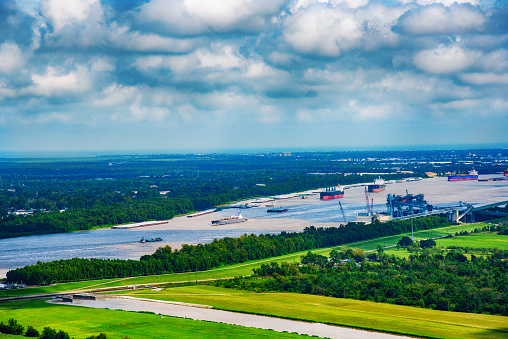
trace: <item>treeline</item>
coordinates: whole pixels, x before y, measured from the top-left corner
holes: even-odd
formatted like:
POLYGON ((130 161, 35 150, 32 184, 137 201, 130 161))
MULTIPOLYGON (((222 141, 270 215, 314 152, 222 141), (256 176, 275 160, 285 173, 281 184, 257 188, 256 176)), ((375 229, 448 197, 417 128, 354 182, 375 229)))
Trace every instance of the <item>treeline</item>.
POLYGON ((116 203, 109 205, 98 204, 94 208, 70 210, 63 212, 36 213, 30 216, 15 216, 9 215, 0 220, 0 238, 5 238, 29 235, 72 232, 82 230, 88 230, 95 227, 105 225, 111 225, 150 220, 161 220, 170 219, 179 214, 187 213, 193 210, 194 206, 189 199, 179 198, 163 199, 149 201, 139 201, 128 203, 116 203))
POLYGON ((302 258, 303 267, 288 263, 263 265, 254 271, 262 279, 256 277, 219 281, 214 284, 218 286, 251 290, 260 292, 271 291, 302 293, 380 302, 449 311, 508 315, 508 251, 495 250, 494 253, 485 257, 472 255, 470 260, 463 254, 454 250, 433 255, 426 253, 410 255, 408 259, 384 255, 382 250, 370 255, 371 261, 367 261, 361 252, 349 249, 350 253, 333 251, 329 258, 311 253, 302 258))
MULTIPOLYGON (((374 223, 369 225, 350 223, 342 227, 322 228, 308 227, 302 232, 285 232, 275 235, 244 235, 238 238, 231 238, 215 239, 212 243, 195 245, 183 245, 181 249, 175 251, 168 246, 159 248, 154 254, 142 256, 139 260, 82 259, 76 258, 43 263, 43 262, 9 271, 6 278, 10 282, 22 282, 32 285, 43 285, 52 283, 107 278, 150 275, 201 270, 253 260, 283 255, 295 252, 339 245, 352 242, 409 232, 412 224, 407 220, 399 220, 385 223, 374 223)), ((449 222, 446 218, 438 216, 431 216, 414 220, 414 231, 448 226, 449 222)))

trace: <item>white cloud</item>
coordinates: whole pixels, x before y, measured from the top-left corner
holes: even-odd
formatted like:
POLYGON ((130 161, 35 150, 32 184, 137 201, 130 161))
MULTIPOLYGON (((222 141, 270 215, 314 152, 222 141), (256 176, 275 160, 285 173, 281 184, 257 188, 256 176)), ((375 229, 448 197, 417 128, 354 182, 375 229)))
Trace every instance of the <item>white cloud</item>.
POLYGON ((416 66, 426 72, 433 73, 455 73, 466 69, 476 62, 481 57, 481 53, 476 51, 461 48, 458 44, 453 44, 449 46, 440 45, 436 48, 421 51, 414 56, 413 60, 416 66))
POLYGON ((312 5, 317 3, 324 4, 329 4, 334 6, 338 6, 343 5, 352 8, 356 8, 364 6, 368 4, 370 0, 293 0, 289 6, 291 13, 295 13, 302 8, 306 8, 312 5))
POLYGON ((153 0, 141 6, 136 18, 139 23, 152 25, 157 22, 161 27, 158 28, 174 33, 188 35, 217 32, 240 31, 256 31, 265 29, 270 22, 270 18, 279 13, 281 7, 284 2, 283 0, 209 0, 205 1, 197 0, 153 0))
MULTIPOLYGON (((133 104, 129 108, 129 115, 127 119, 134 122, 143 121, 160 122, 164 121, 166 117, 170 115, 170 111, 167 107, 144 106, 141 101, 142 97, 138 96, 133 104)), ((115 119, 118 115, 114 117, 115 119)))
POLYGON ((28 87, 28 92, 38 95, 45 96, 58 96, 70 93, 78 93, 83 92, 89 89, 91 85, 90 77, 86 68, 78 65, 76 70, 65 74, 60 74, 54 67, 48 67, 44 75, 32 74, 32 80, 35 85, 28 87))
POLYGON ((442 4, 446 6, 450 6, 456 3, 461 4, 465 4, 478 5, 480 4, 480 0, 399 0, 399 2, 404 3, 410 3, 414 2, 418 4, 419 5, 425 6, 435 4, 442 4))
POLYGON ((410 11, 401 17, 399 24, 404 31, 411 34, 454 34, 468 32, 474 32, 481 31, 487 20, 483 12, 478 7, 462 6, 456 4, 450 7, 446 7, 441 5, 422 7, 410 11))
POLYGON ((491 73, 469 73, 461 75, 461 79, 465 82, 470 84, 479 85, 508 85, 508 73, 501 74, 491 73))
POLYGON ((391 29, 405 9, 400 7, 388 7, 382 4, 375 3, 356 9, 345 7, 331 7, 321 4, 315 4, 306 8, 302 8, 284 21, 283 39, 299 52, 307 54, 316 54, 331 57, 335 57, 355 48, 374 49, 384 45, 394 45, 397 41, 397 36, 391 29))
POLYGON ((102 91, 102 98, 93 102, 97 106, 115 106, 124 104, 131 101, 134 98, 137 91, 137 87, 133 86, 124 86, 114 83, 102 91))
POLYGON ((316 53, 327 56, 338 56, 344 51, 354 48, 358 39, 362 37, 362 23, 351 13, 338 8, 330 9, 324 6, 313 6, 307 9, 299 11, 295 14, 286 20, 284 30, 284 39, 299 52, 306 53, 316 53))
POLYGON ((24 66, 25 60, 23 53, 17 44, 8 42, 0 45, 0 73, 9 74, 15 72, 24 66))
POLYGON ((46 0, 41 3, 41 10, 43 15, 48 18, 54 27, 55 31, 60 31, 64 26, 76 23, 83 23, 91 16, 96 16, 100 17, 102 15, 102 11, 99 0, 46 0))
POLYGON ((196 56, 199 61, 201 67, 205 67, 225 69, 236 68, 240 67, 243 62, 242 58, 238 55, 237 51, 230 45, 225 45, 218 43, 220 44, 212 44, 212 50, 200 49, 196 52, 196 56))

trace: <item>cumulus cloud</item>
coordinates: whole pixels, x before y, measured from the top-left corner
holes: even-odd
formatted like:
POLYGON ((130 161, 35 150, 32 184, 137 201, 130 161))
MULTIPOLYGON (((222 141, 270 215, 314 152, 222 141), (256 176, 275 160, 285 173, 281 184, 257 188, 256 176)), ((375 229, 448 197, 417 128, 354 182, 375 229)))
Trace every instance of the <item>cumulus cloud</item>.
POLYGON ((17 44, 13 43, 5 43, 0 46, 0 73, 10 74, 18 70, 23 66, 25 62, 23 53, 17 44))
POLYGON ((0 116, 5 126, 12 126, 12 121, 33 121, 43 123, 49 129, 52 124, 100 125, 109 124, 117 129, 146 126, 168 128, 168 134, 185 138, 183 126, 207 130, 214 126, 239 123, 238 130, 265 129, 308 128, 312 135, 338 122, 353 127, 368 125, 370 121, 396 126, 399 120, 417 119, 425 125, 428 113, 439 119, 450 114, 460 116, 472 111, 489 109, 496 112, 498 118, 508 113, 503 95, 508 92, 507 6, 501 3, 453 0, 380 1, 356 0, 213 0, 209 1, 189 0, 41 0, 39 8, 30 14, 23 12, 13 0, 0 1, 0 98, 2 105, 0 116))
POLYGON ((476 62, 481 56, 481 52, 465 49, 464 49, 457 44, 452 44, 448 46, 443 44, 436 48, 424 50, 416 54, 413 59, 416 66, 426 72, 433 73, 455 73, 466 69, 476 62))
POLYGON ((397 25, 397 29, 407 33, 419 35, 428 34, 455 34, 469 32, 480 32, 487 21, 485 14, 477 7, 473 7, 468 5, 460 5, 456 4, 449 7, 440 4, 432 6, 419 7, 409 11, 401 16, 397 25))
POLYGON ((124 104, 132 100, 135 96, 137 89, 135 86, 123 86, 115 83, 103 90, 101 94, 101 99, 96 100, 94 103, 97 106, 116 106, 124 104))
POLYGON ((137 22, 154 29, 153 25, 157 24, 159 30, 171 34, 193 35, 217 32, 242 31, 257 31, 264 30, 271 22, 271 17, 279 13, 284 2, 280 0, 211 0, 207 1, 193 0, 153 0, 140 7, 136 15, 137 22))
POLYGON ((479 85, 490 85, 494 84, 501 85, 508 85, 508 73, 501 74, 489 73, 469 73, 461 75, 461 79, 465 82, 470 84, 479 85))
POLYGON ((83 23, 92 16, 95 20, 102 15, 102 10, 99 0, 46 0, 41 3, 41 12, 50 22, 54 28, 55 31, 60 31, 64 26, 76 23, 83 23))
POLYGON ((393 45, 397 40, 397 36, 391 29, 405 9, 394 7, 390 8, 381 4, 375 4, 357 9, 340 6, 336 7, 320 4, 316 4, 300 9, 285 20, 283 36, 286 42, 300 52, 306 54, 316 54, 329 57, 336 57, 351 49, 362 48, 369 50, 385 45, 393 45))
POLYGON ((32 80, 34 85, 29 87, 28 92, 36 95, 45 96, 59 96, 71 93, 78 93, 83 92, 89 89, 91 85, 91 83, 88 71, 84 66, 77 66, 76 70, 63 74, 53 67, 48 67, 44 75, 32 74, 32 80))

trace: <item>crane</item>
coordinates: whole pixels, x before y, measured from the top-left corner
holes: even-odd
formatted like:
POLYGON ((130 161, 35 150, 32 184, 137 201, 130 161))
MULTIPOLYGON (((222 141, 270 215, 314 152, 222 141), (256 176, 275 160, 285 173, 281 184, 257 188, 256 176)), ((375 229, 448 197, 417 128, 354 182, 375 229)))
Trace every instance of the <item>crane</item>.
POLYGON ((339 204, 342 215, 344 222, 345 223, 347 223, 344 211, 340 201, 339 200, 339 204))
POLYGON ((369 202, 369 196, 367 192, 367 187, 365 187, 365 191, 366 205, 367 211, 369 214, 369 216, 372 212, 372 208, 369 202))

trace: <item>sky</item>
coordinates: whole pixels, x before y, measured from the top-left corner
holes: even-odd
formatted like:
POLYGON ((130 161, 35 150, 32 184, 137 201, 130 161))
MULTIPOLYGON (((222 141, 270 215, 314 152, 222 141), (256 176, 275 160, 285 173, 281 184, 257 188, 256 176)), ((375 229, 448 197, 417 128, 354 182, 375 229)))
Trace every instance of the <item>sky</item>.
POLYGON ((508 145, 508 0, 391 0, 122 0, 0 0, 0 152, 105 151, 209 151, 235 149, 339 149, 455 145, 508 145))

